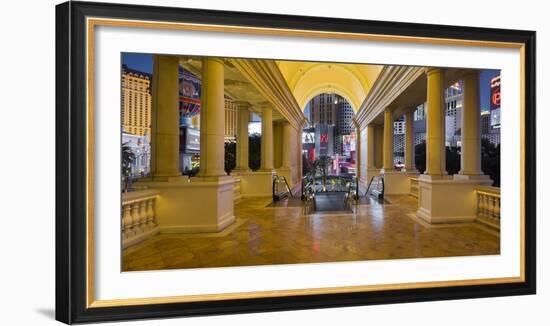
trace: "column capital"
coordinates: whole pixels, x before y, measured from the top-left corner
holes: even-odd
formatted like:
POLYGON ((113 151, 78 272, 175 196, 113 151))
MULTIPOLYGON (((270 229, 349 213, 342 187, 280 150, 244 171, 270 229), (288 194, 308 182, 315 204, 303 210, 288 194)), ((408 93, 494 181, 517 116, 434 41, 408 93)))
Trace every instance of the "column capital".
POLYGON ((239 110, 249 110, 252 105, 252 104, 246 101, 233 101, 233 104, 235 104, 239 110))
POLYGON ((460 72, 460 77, 475 76, 479 76, 480 72, 480 70, 476 69, 462 69, 460 72))
POLYGON ((429 67, 427 68, 426 69, 426 73, 428 76, 436 73, 440 74, 443 71, 439 68, 435 68, 429 67))
POLYGON ((202 59, 205 60, 209 60, 214 61, 223 65, 225 64, 224 60, 222 58, 216 57, 209 57, 202 59))

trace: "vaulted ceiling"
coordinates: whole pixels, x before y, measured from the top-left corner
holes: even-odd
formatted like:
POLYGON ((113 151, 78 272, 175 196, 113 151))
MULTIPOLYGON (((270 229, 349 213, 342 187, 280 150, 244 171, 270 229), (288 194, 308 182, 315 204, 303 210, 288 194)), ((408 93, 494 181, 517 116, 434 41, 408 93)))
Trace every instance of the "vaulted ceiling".
POLYGON ((376 65, 337 63, 309 62, 303 61, 277 61, 277 64, 289 87, 302 110, 303 110, 310 99, 322 93, 335 93, 345 98, 352 106, 356 112, 364 100, 383 66, 376 65))
MULTIPOLYGON (((383 67, 378 65, 316 62, 298 61, 281 61, 246 59, 225 59, 224 75, 225 93, 235 100, 250 102, 252 111, 260 113, 262 107, 269 103, 275 107, 274 120, 288 118, 293 110, 298 112, 303 111, 309 100, 322 93, 335 93, 345 98, 357 113, 383 67), (285 101, 284 95, 288 94, 285 101)), ((201 74, 201 57, 181 57, 181 62, 185 67, 198 76, 201 74)), ((294 120, 299 121, 299 117, 294 114, 294 120)), ((303 117, 302 112, 297 114, 303 117)))

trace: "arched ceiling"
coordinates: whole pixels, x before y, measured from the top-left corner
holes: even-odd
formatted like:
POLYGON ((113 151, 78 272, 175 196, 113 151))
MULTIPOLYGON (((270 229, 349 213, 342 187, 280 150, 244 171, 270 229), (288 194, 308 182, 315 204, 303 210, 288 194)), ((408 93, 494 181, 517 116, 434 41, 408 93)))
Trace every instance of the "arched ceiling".
POLYGON ((310 99, 322 93, 335 93, 345 98, 352 105, 353 109, 357 112, 381 70, 382 66, 362 64, 327 63, 317 62, 277 61, 278 66, 289 87, 302 110, 303 110, 310 99))

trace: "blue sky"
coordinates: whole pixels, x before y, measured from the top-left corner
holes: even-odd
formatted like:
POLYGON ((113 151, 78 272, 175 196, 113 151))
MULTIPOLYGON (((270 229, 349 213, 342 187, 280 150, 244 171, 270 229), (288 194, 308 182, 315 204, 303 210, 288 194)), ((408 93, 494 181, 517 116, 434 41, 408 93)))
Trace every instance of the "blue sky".
MULTIPOLYGON (((152 74, 153 66, 153 54, 131 53, 122 53, 122 63, 127 65, 128 68, 152 74)), ((500 70, 485 69, 481 71, 480 76, 480 106, 482 110, 489 110, 490 100, 490 80, 494 77, 500 74, 500 70)))
POLYGON ((126 64, 128 68, 136 70, 143 72, 152 74, 153 66, 153 54, 129 53, 122 53, 121 58, 122 56, 122 64, 126 64))
POLYGON ((482 111, 488 111, 490 107, 490 80, 494 77, 500 74, 500 70, 495 70, 487 69, 481 71, 480 76, 480 106, 482 111))

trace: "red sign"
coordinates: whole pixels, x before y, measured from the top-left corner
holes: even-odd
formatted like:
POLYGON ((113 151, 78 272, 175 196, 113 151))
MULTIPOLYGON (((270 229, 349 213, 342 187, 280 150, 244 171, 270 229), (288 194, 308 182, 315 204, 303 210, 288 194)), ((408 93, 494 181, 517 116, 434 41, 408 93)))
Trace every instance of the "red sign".
POLYGON ((328 135, 326 134, 321 134, 320 137, 320 142, 322 142, 327 143, 328 141, 328 135))
POLYGON ((492 79, 491 80, 491 93, 490 106, 490 110, 494 110, 500 108, 501 104, 501 94, 500 87, 501 85, 500 76, 497 76, 492 79))

